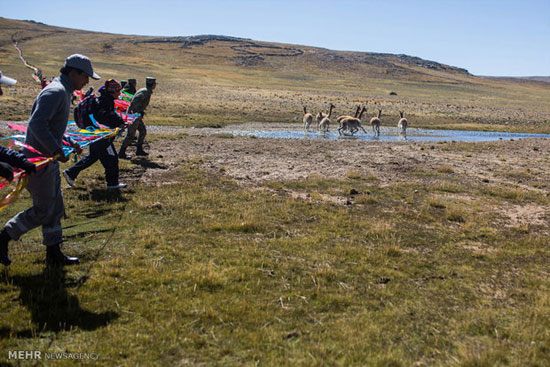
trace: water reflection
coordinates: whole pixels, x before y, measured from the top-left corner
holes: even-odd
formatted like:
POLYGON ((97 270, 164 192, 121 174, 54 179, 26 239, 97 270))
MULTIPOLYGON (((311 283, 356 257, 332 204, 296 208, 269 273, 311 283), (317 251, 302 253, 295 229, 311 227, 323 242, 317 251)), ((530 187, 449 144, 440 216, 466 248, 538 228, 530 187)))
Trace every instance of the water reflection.
POLYGON ((375 136, 371 133, 358 132, 354 135, 339 135, 337 130, 326 132, 320 132, 312 130, 308 131, 260 130, 229 130, 224 132, 242 136, 254 136, 260 138, 314 139, 343 140, 359 140, 370 141, 374 140, 387 141, 423 141, 428 142, 447 141, 480 142, 517 139, 532 138, 550 138, 549 134, 530 134, 499 132, 467 131, 457 130, 445 130, 407 129, 407 135, 400 135, 396 129, 385 128, 379 136, 375 136))

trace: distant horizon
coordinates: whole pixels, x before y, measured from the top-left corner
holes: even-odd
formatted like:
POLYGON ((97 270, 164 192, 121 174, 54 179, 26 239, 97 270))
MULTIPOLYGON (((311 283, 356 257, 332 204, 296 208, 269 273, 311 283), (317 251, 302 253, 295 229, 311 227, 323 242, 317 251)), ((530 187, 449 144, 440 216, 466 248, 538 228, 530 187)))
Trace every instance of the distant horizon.
POLYGON ((527 78, 526 77, 550 77, 550 51, 544 45, 550 37, 550 23, 547 19, 550 9, 550 0, 529 0, 520 4, 510 0, 462 0, 422 0, 413 4, 402 0, 383 1, 379 0, 358 1, 354 0, 329 1, 285 0, 234 0, 229 7, 222 0, 212 0, 208 4, 195 0, 182 1, 160 0, 151 5, 145 0, 123 0, 115 3, 99 0, 94 1, 94 16, 79 18, 73 14, 72 2, 51 0, 45 12, 38 1, 30 0, 9 1, 0 0, 4 18, 31 21, 48 25, 94 32, 153 37, 189 37, 203 35, 215 35, 321 48, 337 51, 407 55, 463 69, 476 76, 527 78))

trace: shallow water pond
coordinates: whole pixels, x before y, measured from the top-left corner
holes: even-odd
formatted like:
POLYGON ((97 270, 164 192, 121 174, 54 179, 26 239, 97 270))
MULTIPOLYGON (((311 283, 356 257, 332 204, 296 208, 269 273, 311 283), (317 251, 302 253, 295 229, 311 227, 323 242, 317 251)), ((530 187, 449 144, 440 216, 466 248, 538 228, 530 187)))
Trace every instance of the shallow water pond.
POLYGON ((532 134, 497 132, 470 131, 454 130, 446 130, 408 129, 406 137, 399 135, 397 129, 393 128, 382 128, 380 136, 376 137, 369 130, 367 134, 361 131, 352 136, 350 135, 339 135, 337 130, 333 130, 325 133, 316 131, 284 130, 241 130, 237 129, 224 131, 226 133, 243 136, 254 136, 260 138, 277 138, 300 139, 327 139, 331 140, 342 139, 365 140, 396 141, 408 140, 409 141, 447 141, 480 142, 517 139, 532 138, 550 138, 550 134, 532 134))

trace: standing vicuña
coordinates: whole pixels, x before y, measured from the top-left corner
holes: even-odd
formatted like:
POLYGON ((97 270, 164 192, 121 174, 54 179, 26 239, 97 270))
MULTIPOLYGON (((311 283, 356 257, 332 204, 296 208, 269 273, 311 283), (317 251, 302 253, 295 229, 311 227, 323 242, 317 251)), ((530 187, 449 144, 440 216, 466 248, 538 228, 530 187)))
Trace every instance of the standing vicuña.
POLYGON ((367 133, 365 129, 362 127, 361 122, 361 118, 363 114, 366 110, 366 106, 362 107, 361 111, 357 117, 345 117, 339 121, 339 125, 340 125, 338 129, 340 135, 342 135, 344 131, 349 130, 352 136, 353 135, 360 129, 361 129, 366 133, 367 133))
POLYGON ((373 132, 373 133, 375 136, 379 136, 380 134, 380 127, 381 121, 380 119, 382 111, 381 108, 380 110, 379 108, 377 117, 373 117, 370 121, 373 132))
POLYGON ((398 123, 398 127, 400 130, 400 134, 404 136, 406 136, 406 131, 408 124, 408 123, 407 119, 403 117, 403 111, 399 111, 400 115, 400 119, 398 123))
POLYGON ((307 113, 306 107, 304 105, 303 107, 304 113, 303 122, 304 128, 305 130, 309 130, 309 128, 313 120, 313 116, 311 113, 307 113))
POLYGON ((346 115, 339 116, 336 120, 339 125, 339 128, 341 125, 341 121, 347 118, 357 118, 361 108, 361 105, 358 105, 355 113, 354 116, 346 115))
POLYGON ((323 118, 327 117, 328 113, 322 112, 323 111, 319 112, 316 116, 316 119, 318 125, 323 119, 323 118))
POLYGON ((330 117, 332 113, 332 109, 335 107, 331 102, 329 109, 328 115, 322 119, 319 123, 319 131, 328 132, 331 121, 330 122, 330 117))

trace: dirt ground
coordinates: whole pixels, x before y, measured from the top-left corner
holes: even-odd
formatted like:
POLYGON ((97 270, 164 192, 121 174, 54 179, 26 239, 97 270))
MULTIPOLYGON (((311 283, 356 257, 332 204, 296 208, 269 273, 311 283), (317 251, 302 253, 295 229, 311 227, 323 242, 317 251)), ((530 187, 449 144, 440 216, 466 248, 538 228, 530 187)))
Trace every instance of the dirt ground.
MULTIPOLYGON (((515 187, 546 194, 550 177, 550 139, 527 139, 481 143, 387 141, 332 140, 316 139, 312 140, 257 138, 242 136, 232 136, 223 132, 236 129, 258 130, 281 129, 301 129, 299 125, 250 123, 245 125, 230 126, 223 130, 206 128, 202 129, 148 126, 150 156, 146 171, 141 177, 141 183, 154 186, 160 186, 175 182, 175 173, 182 165, 191 163, 216 174, 229 176, 246 188, 266 190, 265 182, 298 181, 319 178, 330 178, 341 179, 353 176, 371 179, 381 186, 404 184, 435 185, 441 175, 451 175, 452 181, 485 185, 515 187)), ((550 208, 529 202, 528 205, 505 205, 486 209, 499 212, 510 219, 503 225, 545 225, 550 217, 550 208)), ((326 195, 325 200, 344 205, 349 203, 349 197, 336 197, 326 195)), ((307 194, 288 190, 288 194, 299 199, 309 200, 307 194)), ((0 131, 6 136, 10 131, 2 127, 0 131)), ((467 195, 462 195, 461 200, 468 200, 467 195)), ((131 146, 129 153, 134 153, 131 146)))

